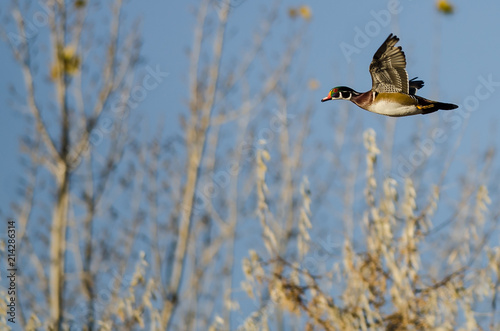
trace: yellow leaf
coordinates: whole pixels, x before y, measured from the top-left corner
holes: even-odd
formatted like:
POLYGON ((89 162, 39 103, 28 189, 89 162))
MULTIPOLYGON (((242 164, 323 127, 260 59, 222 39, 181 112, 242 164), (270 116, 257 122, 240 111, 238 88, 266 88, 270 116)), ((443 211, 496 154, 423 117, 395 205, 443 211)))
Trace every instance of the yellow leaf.
POLYGON ((317 90, 320 86, 319 82, 317 81, 319 80, 314 79, 310 79, 308 82, 308 86, 310 90, 317 90))
POLYGON ((299 9, 300 16, 306 20, 310 20, 312 17, 312 11, 310 7, 306 5, 302 5, 299 9))
POLYGON ((52 80, 56 80, 60 75, 59 65, 58 67, 57 63, 54 63, 51 67, 50 76, 52 80))
POLYGON ((449 1, 445 0, 439 0, 437 3, 437 10, 445 14, 452 14, 454 10, 454 8, 452 4, 449 1))
POLYGON ((81 9, 82 8, 86 5, 86 1, 84 0, 76 0, 74 4, 74 5, 77 9, 81 9))

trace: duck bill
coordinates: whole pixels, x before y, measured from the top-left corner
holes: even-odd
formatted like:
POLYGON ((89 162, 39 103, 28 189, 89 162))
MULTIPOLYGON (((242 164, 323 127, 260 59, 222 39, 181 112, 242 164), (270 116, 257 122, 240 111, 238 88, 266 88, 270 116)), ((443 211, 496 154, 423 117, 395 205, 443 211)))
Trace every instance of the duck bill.
POLYGON ((332 100, 332 98, 330 95, 326 97, 322 99, 321 98, 321 102, 323 102, 327 101, 332 100))

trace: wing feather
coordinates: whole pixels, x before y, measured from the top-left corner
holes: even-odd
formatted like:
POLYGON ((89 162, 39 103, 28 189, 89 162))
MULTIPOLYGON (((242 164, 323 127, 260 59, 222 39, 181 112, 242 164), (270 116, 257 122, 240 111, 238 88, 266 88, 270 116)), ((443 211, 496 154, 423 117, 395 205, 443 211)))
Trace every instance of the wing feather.
POLYGON ((409 94, 409 88, 408 75, 406 71, 406 59, 401 47, 395 47, 395 45, 400 39, 392 34, 389 35, 389 36, 376 52, 371 63, 369 68, 372 79, 372 89, 379 93, 394 93, 399 92, 409 94))

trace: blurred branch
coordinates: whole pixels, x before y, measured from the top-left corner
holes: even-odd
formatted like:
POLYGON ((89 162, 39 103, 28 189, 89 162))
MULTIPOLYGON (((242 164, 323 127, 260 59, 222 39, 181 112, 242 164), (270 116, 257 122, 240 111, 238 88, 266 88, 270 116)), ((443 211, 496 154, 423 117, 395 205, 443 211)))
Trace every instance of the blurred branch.
POLYGON ((19 47, 16 47, 8 37, 7 39, 12 51, 21 68, 24 78, 24 82, 27 92, 27 98, 28 106, 36 122, 36 128, 39 133, 44 144, 50 156, 49 162, 45 164, 52 172, 56 171, 55 163, 60 157, 54 142, 50 136, 41 115, 41 111, 37 103, 35 96, 35 89, 31 65, 30 48, 27 36, 26 37, 25 23, 20 10, 18 1, 14 1, 15 5, 12 10, 13 17, 17 25, 21 41, 19 47))
MULTIPOLYGON (((178 296, 186 257, 186 250, 189 240, 193 209, 193 202, 195 198, 195 191, 199 178, 201 159, 204 153, 206 136, 210 123, 210 119, 215 100, 215 94, 218 82, 223 44, 229 10, 229 4, 222 6, 218 14, 219 22, 213 45, 213 59, 209 69, 209 81, 206 89, 203 94, 198 91, 193 96, 194 100, 190 104, 192 116, 186 135, 186 145, 190 147, 188 151, 186 182, 183 195, 179 227, 172 270, 169 280, 169 297, 162 314, 163 326, 168 328, 171 322, 173 312, 177 305, 178 296), (203 99, 199 100, 200 95, 203 99)), ((204 1, 199 10, 198 26, 195 34, 194 47, 195 51, 192 60, 198 61, 197 50, 201 49, 201 39, 208 1, 204 1)), ((191 73, 191 79, 197 77, 197 63, 190 63, 194 68, 191 73)), ((191 81, 192 91, 197 85, 197 79, 191 81)))

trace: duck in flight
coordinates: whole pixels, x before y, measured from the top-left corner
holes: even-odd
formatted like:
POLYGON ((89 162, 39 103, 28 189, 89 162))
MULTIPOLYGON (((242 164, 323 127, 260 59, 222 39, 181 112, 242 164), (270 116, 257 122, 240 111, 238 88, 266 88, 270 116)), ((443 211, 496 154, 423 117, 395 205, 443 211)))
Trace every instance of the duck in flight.
POLYGON ((338 86, 330 90, 328 95, 320 101, 324 102, 330 100, 339 100, 337 99, 349 100, 361 108, 379 114, 395 117, 407 116, 419 114, 429 114, 441 109, 448 110, 459 108, 455 104, 432 101, 416 95, 417 90, 423 87, 424 82, 415 78, 408 80, 408 75, 406 69, 406 58, 401 46, 395 48, 395 45, 400 39, 391 33, 375 54, 369 68, 372 79, 372 90, 362 93, 360 93, 346 86, 338 86))

